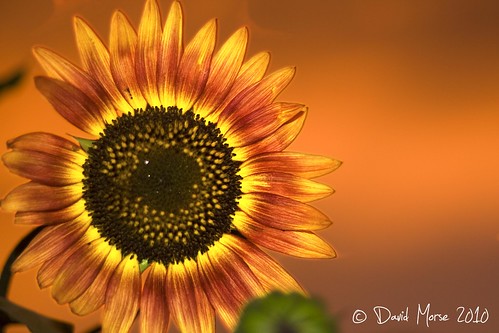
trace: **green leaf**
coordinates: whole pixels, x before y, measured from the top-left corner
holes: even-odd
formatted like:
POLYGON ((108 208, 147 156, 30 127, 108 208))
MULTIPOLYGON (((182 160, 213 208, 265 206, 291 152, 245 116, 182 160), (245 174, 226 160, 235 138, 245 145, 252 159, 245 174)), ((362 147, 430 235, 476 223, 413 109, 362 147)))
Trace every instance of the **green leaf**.
POLYGON ((333 333, 338 332, 334 321, 331 316, 327 313, 323 304, 317 300, 297 293, 285 294, 278 292, 274 292, 264 297, 254 300, 247 305, 242 314, 235 333, 259 333, 263 332, 270 333, 333 333))
POLYGON ((95 141, 96 140, 92 140, 79 137, 73 136, 74 139, 77 140, 81 147, 85 152, 88 152, 89 148, 92 146, 95 141))
POLYGON ((140 273, 143 273, 150 265, 150 264, 147 259, 143 259, 141 263, 139 265, 140 273))

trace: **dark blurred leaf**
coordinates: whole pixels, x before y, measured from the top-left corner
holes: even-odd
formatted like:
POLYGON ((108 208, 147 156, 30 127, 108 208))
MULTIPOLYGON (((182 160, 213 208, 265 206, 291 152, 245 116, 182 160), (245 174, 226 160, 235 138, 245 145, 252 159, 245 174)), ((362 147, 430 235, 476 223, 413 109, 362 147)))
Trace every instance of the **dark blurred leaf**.
POLYGON ((42 227, 37 227, 29 233, 22 239, 19 242, 10 254, 1 272, 0 277, 0 296, 7 297, 8 287, 9 287, 12 274, 11 271, 11 267, 13 263, 29 244, 34 237, 42 230, 42 227))
POLYGON ((20 323, 26 325, 31 332, 36 333, 73 333, 73 325, 53 319, 49 318, 27 309, 13 303, 3 297, 0 297, 0 327, 3 327, 10 323, 20 323))
POLYGON ((14 88, 21 82, 24 77, 26 73, 26 69, 22 68, 16 71, 5 78, 0 78, 0 96, 8 90, 14 88))

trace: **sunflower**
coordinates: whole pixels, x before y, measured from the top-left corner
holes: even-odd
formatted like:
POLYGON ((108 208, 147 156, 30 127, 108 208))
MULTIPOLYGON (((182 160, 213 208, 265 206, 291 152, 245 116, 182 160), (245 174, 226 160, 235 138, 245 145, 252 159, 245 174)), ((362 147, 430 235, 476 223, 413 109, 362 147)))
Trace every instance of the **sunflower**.
POLYGON ((48 75, 34 78, 36 86, 58 113, 89 136, 85 138, 66 138, 43 132, 25 134, 9 141, 3 162, 12 172, 31 180, 11 191, 1 202, 2 210, 16 212, 15 223, 44 226, 42 230, 13 264, 13 271, 20 272, 39 266, 37 279, 41 288, 50 287, 54 299, 60 304, 68 303, 74 314, 85 315, 103 307, 103 330, 107 332, 125 332, 129 330, 139 310, 141 331, 166 332, 171 320, 183 332, 215 332, 215 313, 229 330, 234 330, 241 310, 247 301, 276 289, 285 292, 304 292, 297 282, 259 246, 304 258, 332 258, 335 251, 313 231, 330 226, 329 218, 307 202, 329 196, 333 189, 310 179, 335 170, 340 162, 326 157, 283 151, 299 133, 308 110, 301 104, 274 101, 293 78, 295 68, 284 68, 266 75, 270 54, 260 53, 245 61, 248 32, 246 28, 239 29, 215 52, 217 22, 213 20, 204 25, 187 45, 183 46, 183 17, 180 3, 173 2, 164 26, 156 0, 147 0, 137 32, 122 12, 118 11, 112 16, 109 46, 105 44, 82 18, 74 18, 74 25, 81 68, 42 46, 34 48, 34 55, 48 75))

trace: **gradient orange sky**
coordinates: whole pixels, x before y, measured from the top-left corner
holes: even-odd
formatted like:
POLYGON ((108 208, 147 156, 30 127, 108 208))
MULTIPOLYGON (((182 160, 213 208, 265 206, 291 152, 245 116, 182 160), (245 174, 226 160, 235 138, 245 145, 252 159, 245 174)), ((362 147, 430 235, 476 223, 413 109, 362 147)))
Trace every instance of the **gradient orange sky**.
MULTIPOLYGON (((297 66, 297 76, 278 100, 306 103, 310 111, 302 133, 289 149, 335 157, 345 162, 340 169, 321 179, 338 191, 332 197, 314 203, 334 221, 333 226, 321 233, 339 252, 335 260, 303 260, 277 255, 286 268, 314 295, 321 297, 331 311, 339 317, 343 333, 412 332, 496 332, 499 321, 499 3, 495 1, 434 0, 430 1, 333 1, 188 0, 182 1, 186 21, 185 30, 187 41, 210 18, 219 17, 219 44, 241 25, 250 27, 249 57, 262 49, 272 52, 271 70, 290 65, 297 66), (395 314, 409 308, 409 322, 378 324, 372 308, 379 305, 387 307, 395 314), (489 311, 489 320, 483 324, 456 323, 460 306, 489 311), (418 304, 431 306, 431 312, 448 314, 450 321, 426 325, 416 322, 418 304), (358 308, 369 316, 363 324, 354 324, 351 317, 358 308)), ((143 1, 47 0, 34 1, 0 2, 0 77, 5 77, 21 66, 29 69, 28 75, 19 87, 0 96, 0 142, 30 131, 47 131, 59 134, 82 134, 62 119, 34 87, 32 77, 43 73, 31 56, 30 49, 35 43, 47 46, 77 63, 78 58, 71 25, 73 14, 81 15, 107 40, 111 12, 117 8, 123 9, 136 25, 142 11, 143 1)), ((10 295, 13 301, 45 314, 76 323, 77 333, 98 324, 99 314, 82 318, 72 315, 66 306, 58 306, 51 298, 48 290, 40 291, 35 282, 36 271, 15 275, 10 295)), ((26 227, 12 225, 13 215, 0 212, 1 257, 2 263, 19 239, 29 231, 26 227)), ((1 166, 0 171, 0 198, 23 180, 1 166)), ((164 15, 169 7, 170 1, 160 2, 164 15)), ((7 151, 2 143, 0 153, 7 151)), ((20 328, 10 332, 26 332, 20 328)))

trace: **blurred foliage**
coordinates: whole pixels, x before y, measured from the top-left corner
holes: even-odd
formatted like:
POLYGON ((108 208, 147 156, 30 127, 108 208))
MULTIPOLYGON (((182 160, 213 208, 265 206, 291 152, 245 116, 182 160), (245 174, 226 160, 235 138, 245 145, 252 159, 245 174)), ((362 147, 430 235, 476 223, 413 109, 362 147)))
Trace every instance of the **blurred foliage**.
POLYGON ((23 68, 20 68, 6 77, 4 77, 0 78, 0 97, 5 93, 19 85, 22 81, 26 74, 27 70, 23 68))
POLYGON ((270 333, 334 333, 338 332, 335 321, 327 312, 324 306, 319 300, 302 295, 297 293, 285 294, 278 292, 274 292, 264 297, 254 300, 248 304, 244 310, 235 333, 259 333, 263 332, 270 333))

